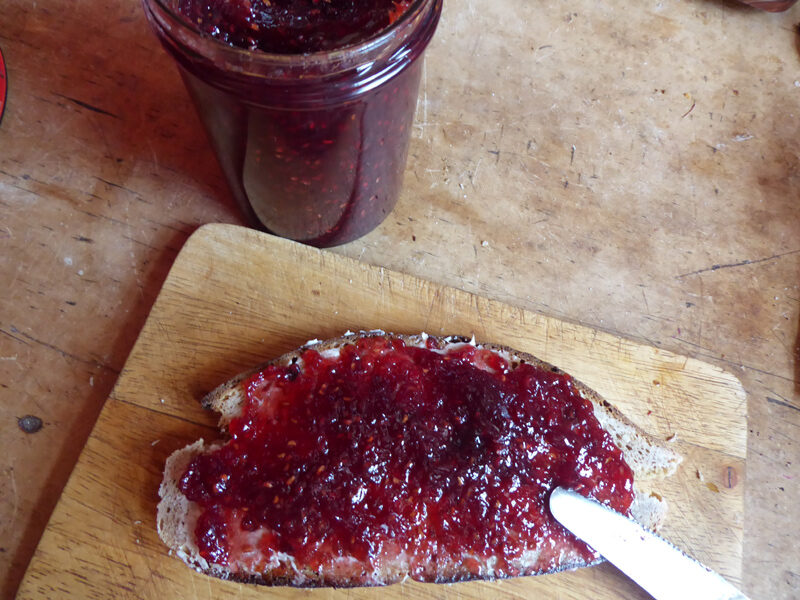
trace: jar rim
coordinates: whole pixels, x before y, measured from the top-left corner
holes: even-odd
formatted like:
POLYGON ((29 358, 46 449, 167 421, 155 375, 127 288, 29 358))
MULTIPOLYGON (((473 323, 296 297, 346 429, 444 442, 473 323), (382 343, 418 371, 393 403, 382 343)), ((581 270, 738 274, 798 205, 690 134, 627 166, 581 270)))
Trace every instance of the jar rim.
POLYGON ((183 16, 170 6, 172 0, 142 0, 146 10, 152 13, 155 6, 168 18, 172 25, 189 34, 195 42, 209 45, 209 49, 220 53, 230 59, 238 59, 257 63, 282 64, 289 66, 299 63, 306 65, 323 62, 327 63, 342 60, 355 54, 367 54, 392 40, 397 30, 402 29, 409 21, 413 20, 430 0, 414 0, 401 16, 377 34, 357 43, 345 45, 331 50, 325 50, 303 53, 280 53, 268 52, 258 49, 249 49, 228 45, 198 30, 183 16))

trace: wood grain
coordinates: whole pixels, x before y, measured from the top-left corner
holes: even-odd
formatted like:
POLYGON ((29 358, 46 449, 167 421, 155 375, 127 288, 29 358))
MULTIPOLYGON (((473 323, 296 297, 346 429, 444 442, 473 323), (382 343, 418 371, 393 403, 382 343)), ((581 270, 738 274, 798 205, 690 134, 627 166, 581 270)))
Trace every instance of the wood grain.
MULTIPOLYGON (((399 332, 463 333, 528 351, 567 370, 596 389, 647 430, 662 436, 674 435, 685 460, 677 475, 655 485, 672 506, 664 535, 736 583, 740 580, 746 420, 745 395, 737 379, 717 367, 454 289, 234 226, 215 225, 203 227, 189 239, 174 265, 53 514, 20 587, 19 598, 77 597, 84 598, 255 598, 262 590, 198 575, 167 554, 155 531, 155 506, 163 462, 170 452, 197 438, 217 438, 213 417, 198 408, 197 397, 237 372, 313 338, 336 336, 349 329, 378 327, 399 332)), ((585 597, 590 589, 593 598, 644 598, 643 594, 608 565, 547 577, 439 586, 410 583, 379 590, 272 590, 271 594, 286 598, 374 598, 379 594, 399 598, 423 597, 460 598, 585 597)))

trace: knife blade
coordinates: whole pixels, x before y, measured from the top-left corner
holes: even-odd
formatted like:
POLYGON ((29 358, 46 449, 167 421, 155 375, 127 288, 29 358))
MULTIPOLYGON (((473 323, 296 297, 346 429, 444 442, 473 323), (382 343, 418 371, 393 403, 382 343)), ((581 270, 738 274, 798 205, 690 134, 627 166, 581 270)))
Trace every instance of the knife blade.
POLYGON ((657 600, 748 600, 743 594, 723 578, 662 538, 647 530, 634 521, 608 507, 568 489, 558 487, 551 494, 549 504, 551 512, 557 521, 607 559, 657 600))

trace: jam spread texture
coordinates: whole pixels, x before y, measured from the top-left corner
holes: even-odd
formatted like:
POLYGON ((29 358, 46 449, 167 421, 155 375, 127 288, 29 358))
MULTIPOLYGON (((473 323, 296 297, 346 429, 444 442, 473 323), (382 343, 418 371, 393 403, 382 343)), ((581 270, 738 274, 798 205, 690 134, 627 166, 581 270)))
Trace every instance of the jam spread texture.
POLYGON ((179 0, 178 9, 198 30, 231 46, 282 54, 294 54, 332 50, 367 40, 388 27, 408 8, 411 0, 186 0, 179 0))
POLYGON ((598 556, 556 523, 546 507, 550 490, 559 485, 571 487, 627 514, 633 499, 633 476, 620 451, 596 420, 591 403, 577 393, 569 376, 526 363, 511 366, 502 354, 463 343, 437 348, 438 342, 429 337, 426 347, 411 346, 398 339, 368 337, 333 352, 308 349, 294 365, 268 367, 248 380, 244 413, 229 424, 231 439, 221 448, 193 459, 180 481, 181 492, 202 507, 195 532, 201 555, 211 563, 260 569, 282 553, 293 556, 297 564, 316 569, 334 566, 343 557, 355 558, 371 570, 404 555, 412 578, 420 578, 431 564, 460 564, 473 576, 482 575, 481 565, 491 564, 493 578, 557 569, 566 552, 590 562, 598 556))

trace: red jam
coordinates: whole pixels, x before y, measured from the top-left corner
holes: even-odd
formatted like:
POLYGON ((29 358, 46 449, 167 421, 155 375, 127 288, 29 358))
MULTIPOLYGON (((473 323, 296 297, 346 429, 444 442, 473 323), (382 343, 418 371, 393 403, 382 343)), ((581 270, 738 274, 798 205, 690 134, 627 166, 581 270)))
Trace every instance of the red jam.
POLYGON ((201 31, 232 46, 285 54, 315 52, 336 49, 368 39, 385 29, 405 11, 412 0, 350 0, 345 2, 326 0, 178 0, 178 11, 201 31))
POLYGON ((233 196, 250 224, 277 235, 317 246, 332 246, 349 242, 369 232, 388 216, 398 199, 402 183, 421 76, 422 55, 435 30, 442 7, 441 0, 144 0, 146 12, 166 48, 179 63, 181 74, 200 115, 233 196), (162 2, 173 8, 165 12, 162 2))
POLYGON ((558 525, 545 507, 548 494, 557 484, 573 488, 627 514, 633 498, 632 471, 594 416, 592 405, 577 394, 569 377, 523 363, 513 371, 501 355, 462 343, 447 351, 406 346, 402 341, 368 338, 343 348, 338 356, 323 356, 309 349, 301 357, 302 366, 269 367, 249 380, 244 414, 230 423, 231 440, 217 451, 197 457, 188 467, 179 485, 185 496, 203 508, 195 531, 200 552, 208 561, 223 565, 236 563, 242 545, 230 541, 260 527, 268 530, 257 549, 266 560, 280 551, 313 568, 332 564, 338 556, 351 556, 374 568, 403 550, 409 558, 413 578, 432 562, 451 560, 479 573, 477 563, 496 556, 495 577, 520 575, 518 560, 526 549, 544 548, 534 570, 553 570, 565 550, 590 561, 598 556, 558 525))

